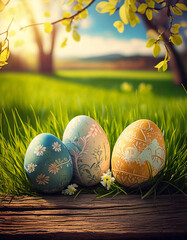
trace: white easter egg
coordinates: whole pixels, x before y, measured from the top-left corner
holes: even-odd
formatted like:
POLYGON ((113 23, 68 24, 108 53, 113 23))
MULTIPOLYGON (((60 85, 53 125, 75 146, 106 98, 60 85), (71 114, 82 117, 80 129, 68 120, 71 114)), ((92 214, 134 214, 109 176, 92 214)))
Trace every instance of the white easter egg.
POLYGON ((72 119, 67 126, 64 132, 63 138, 63 142, 68 149, 71 155, 73 163, 74 175, 74 181, 81 185, 86 186, 92 186, 98 184, 100 180, 101 175, 109 169, 110 165, 110 147, 109 142, 105 133, 101 126, 93 119, 87 116, 81 115, 72 119))

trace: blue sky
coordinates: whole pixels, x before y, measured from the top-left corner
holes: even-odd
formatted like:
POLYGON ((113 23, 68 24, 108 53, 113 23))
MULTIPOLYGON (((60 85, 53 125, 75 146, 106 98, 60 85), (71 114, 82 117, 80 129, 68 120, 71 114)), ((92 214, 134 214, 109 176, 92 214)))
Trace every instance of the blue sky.
POLYGON ((129 25, 131 24, 125 25, 125 29, 123 33, 119 33, 115 27, 113 27, 113 23, 118 20, 120 20, 119 17, 119 13, 117 12, 111 16, 107 13, 102 14, 97 12, 96 10, 96 6, 99 2, 97 1, 88 9, 89 15, 93 20, 92 25, 91 23, 90 28, 81 30, 82 35, 83 34, 87 34, 92 36, 99 35, 105 37, 113 37, 119 39, 131 39, 133 38, 146 39, 146 28, 145 28, 143 23, 138 24, 133 28, 129 25))

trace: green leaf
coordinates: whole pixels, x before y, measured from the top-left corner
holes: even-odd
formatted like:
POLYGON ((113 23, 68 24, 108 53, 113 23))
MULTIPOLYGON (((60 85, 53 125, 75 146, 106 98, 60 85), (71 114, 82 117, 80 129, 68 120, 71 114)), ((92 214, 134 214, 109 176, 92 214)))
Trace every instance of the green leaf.
POLYGON ((147 4, 143 3, 139 5, 141 6, 138 7, 138 12, 141 12, 139 13, 144 14, 148 6, 147 4))
POLYGON ((177 3, 176 6, 182 10, 187 11, 187 6, 186 5, 181 3, 177 3))
POLYGON ((170 37, 170 41, 175 45, 178 46, 182 44, 182 37, 179 35, 173 35, 170 37))
POLYGON ((149 21, 150 20, 152 19, 152 10, 151 9, 147 9, 146 11, 146 15, 149 21))
POLYGON ((52 24, 49 22, 45 22, 44 25, 44 29, 45 33, 49 33, 48 34, 52 32, 53 28, 52 24))
POLYGON ((146 44, 147 49, 148 48, 152 47, 155 42, 156 42, 156 39, 149 39, 146 44))
POLYGON ((65 39, 61 44, 61 48, 64 48, 67 44, 67 36, 65 39))
POLYGON ((73 30, 72 35, 74 40, 78 42, 80 41, 80 37, 79 33, 75 30, 73 30))
POLYGON ((121 19, 124 23, 124 24, 128 24, 129 20, 128 22, 128 18, 126 12, 127 11, 126 6, 124 3, 120 8, 119 11, 119 15, 121 19))
POLYGON ((122 21, 115 21, 113 25, 113 26, 117 28, 117 29, 121 34, 124 30, 124 25, 122 21))
POLYGON ((175 15, 183 15, 183 13, 179 8, 175 7, 171 7, 172 10, 175 15))
POLYGON ((157 57, 157 56, 160 52, 161 51, 161 47, 160 47, 159 43, 155 43, 153 49, 153 56, 156 57, 157 57))

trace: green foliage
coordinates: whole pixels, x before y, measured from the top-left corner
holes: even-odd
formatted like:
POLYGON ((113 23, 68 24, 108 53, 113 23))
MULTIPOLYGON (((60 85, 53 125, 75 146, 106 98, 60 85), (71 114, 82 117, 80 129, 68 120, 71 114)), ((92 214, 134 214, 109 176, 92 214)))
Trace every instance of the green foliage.
POLYGON ((12 73, 0 73, 0 79, 1 91, 0 98, 0 187, 0 192, 4 194, 36 194, 27 179, 23 168, 23 164, 25 152, 31 140, 38 134, 42 132, 48 132, 53 134, 61 139, 65 128, 70 120, 77 115, 84 114, 91 116, 103 127, 108 137, 110 144, 112 150, 117 139, 126 126, 138 119, 145 118, 152 120, 159 126, 164 135, 166 146, 167 155, 165 168, 160 173, 157 177, 145 183, 138 188, 134 189, 122 187, 118 184, 110 191, 106 191, 100 184, 93 188, 87 188, 80 190, 83 192, 95 192, 99 196, 112 193, 112 194, 131 193, 141 194, 143 198, 151 194, 156 194, 182 192, 186 191, 187 183, 186 179, 187 173, 187 169, 186 160, 187 156, 186 143, 186 132, 187 100, 185 92, 182 88, 177 88, 173 86, 171 72, 164 73, 137 71, 65 71, 57 73, 55 76, 44 76, 36 74, 12 73), (134 88, 128 92, 120 90, 124 81, 134 88))

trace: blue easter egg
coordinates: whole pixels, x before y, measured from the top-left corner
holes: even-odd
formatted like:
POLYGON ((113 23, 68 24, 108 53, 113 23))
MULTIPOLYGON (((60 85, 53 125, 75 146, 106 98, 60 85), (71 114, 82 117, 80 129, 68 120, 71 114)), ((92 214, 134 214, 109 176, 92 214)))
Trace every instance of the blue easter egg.
POLYGON ((65 187, 66 187, 71 180, 73 172, 72 160, 68 150, 61 140, 51 134, 47 133, 43 133, 36 136, 31 142, 26 152, 25 156, 24 165, 24 169, 30 182, 34 187, 37 191, 45 193, 52 193, 61 191, 65 187))
POLYGON ((105 133, 101 126, 93 119, 87 116, 82 115, 74 118, 70 121, 66 128, 64 132, 63 138, 63 142, 68 149, 71 155, 73 163, 74 173, 74 182, 84 186, 91 186, 95 185, 99 183, 101 179, 101 175, 109 170, 110 164, 110 147, 109 142, 105 133))

